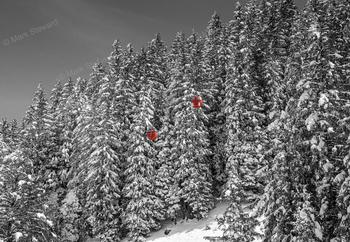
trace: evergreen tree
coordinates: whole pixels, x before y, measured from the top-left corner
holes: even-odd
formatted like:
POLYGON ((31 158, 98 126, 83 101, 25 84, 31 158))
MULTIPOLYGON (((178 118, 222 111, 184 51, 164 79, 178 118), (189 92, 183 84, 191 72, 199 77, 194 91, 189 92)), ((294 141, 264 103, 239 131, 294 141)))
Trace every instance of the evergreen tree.
POLYGON ((10 137, 10 123, 5 119, 3 119, 0 124, 0 133, 2 137, 3 142, 5 142, 7 144, 11 143, 10 142, 9 135, 10 137))
POLYGON ((262 189, 256 178, 256 171, 258 170, 261 157, 262 148, 263 128, 262 99, 258 92, 259 84, 255 79, 254 70, 255 67, 254 50, 251 45, 251 41, 254 41, 253 27, 253 23, 252 19, 255 13, 255 6, 250 1, 244 10, 238 3, 234 15, 234 19, 230 24, 232 28, 231 38, 234 42, 232 44, 232 56, 230 63, 228 77, 226 83, 225 111, 226 115, 227 134, 226 151, 228 159, 226 166, 228 177, 225 194, 229 200, 230 206, 226 212, 220 222, 224 229, 224 234, 235 241, 250 241, 252 237, 257 234, 254 231, 257 221, 255 214, 249 214, 245 209, 254 207, 256 201, 256 195, 262 189))
POLYGON ((339 25, 333 2, 329 1, 321 2, 309 1, 306 9, 303 31, 304 29, 306 37, 301 53, 303 64, 301 68, 301 78, 296 87, 296 100, 292 108, 296 120, 293 125, 293 130, 299 130, 293 133, 291 138, 295 140, 293 150, 297 153, 300 166, 296 179, 303 188, 301 198, 303 202, 308 204, 306 209, 298 205, 300 217, 308 226, 296 226, 293 231, 299 239, 313 238, 317 241, 329 241, 336 238, 337 225, 340 221, 338 216, 340 209, 336 202, 340 189, 339 178, 345 179, 344 174, 345 169, 343 160, 348 149, 346 142, 348 135, 348 130, 339 124, 347 115, 348 111, 344 109, 348 100, 344 91, 344 77, 341 63, 343 58, 341 53, 344 42, 338 37, 339 25))
MULTIPOLYGON (((35 168, 32 161, 21 150, 17 150, 2 158, 0 173, 0 189, 1 193, 0 198, 0 239, 7 241, 56 241, 57 236, 53 232, 53 222, 48 219, 45 215, 45 191, 41 185, 37 175, 33 172, 35 168)), ((4 147, 2 144, 2 155, 4 155, 4 147)), ((10 151, 5 152, 5 154, 10 151)))
POLYGON ((46 99, 45 94, 43 90, 39 85, 38 89, 34 95, 33 102, 26 114, 24 121, 24 128, 21 134, 21 147, 26 155, 33 163, 35 173, 37 174, 46 188, 51 187, 53 180, 49 178, 52 171, 50 156, 50 140, 51 134, 50 129, 52 122, 52 118, 48 110, 48 103, 46 99))
POLYGON ((118 122, 113 119, 112 115, 114 91, 114 80, 103 79, 103 83, 100 89, 98 107, 93 104, 91 112, 92 122, 87 124, 85 131, 89 134, 82 134, 88 137, 88 142, 92 146, 85 148, 80 156, 83 159, 79 166, 76 178, 79 182, 78 188, 85 193, 84 202, 85 200, 83 213, 92 229, 91 235, 99 238, 103 241, 120 241, 120 226, 118 218, 121 211, 119 205, 120 195, 120 163, 119 158, 116 152, 120 146, 120 142, 117 137, 118 129, 118 122))
POLYGON ((152 79, 154 86, 154 90, 151 95, 154 105, 155 110, 154 119, 152 122, 154 124, 155 128, 159 130, 162 126, 162 121, 161 119, 164 115, 164 91, 167 85, 168 76, 167 59, 167 55, 166 57, 167 50, 165 45, 161 38, 160 34, 157 34, 155 39, 150 42, 146 50, 147 54, 147 64, 149 67, 149 74, 148 78, 152 79))
POLYGON ((53 179, 53 185, 55 190, 60 187, 61 182, 60 173, 65 167, 64 161, 62 157, 61 148, 63 144, 63 135, 64 123, 62 119, 61 110, 61 106, 63 91, 63 87, 59 81, 55 86, 52 92, 50 99, 51 102, 49 106, 48 111, 52 118, 52 122, 50 126, 50 150, 49 150, 51 162, 51 169, 53 173, 49 174, 50 179, 53 179))
POLYGON ((14 149, 18 146, 19 140, 19 131, 17 121, 15 119, 10 122, 8 120, 4 119, 3 119, 0 125, 0 134, 2 137, 3 141, 13 149, 14 149))
MULTIPOLYGON (((132 131, 129 138, 129 152, 130 156, 127 159, 127 166, 125 172, 125 185, 123 189, 123 194, 127 201, 123 216, 123 223, 128 231, 127 237, 133 241, 145 241, 151 230, 160 228, 159 221, 163 216, 161 213, 163 205, 160 199, 155 196, 155 187, 154 178, 155 174, 156 154, 153 144, 147 140, 146 132, 154 127, 151 122, 154 113, 154 109, 150 97, 150 93, 147 84, 143 83, 137 96, 138 100, 137 104, 134 108, 134 112, 133 122, 131 126, 132 131)), ((145 81, 145 78, 139 81, 145 81)))
POLYGON ((204 95, 205 101, 210 105, 210 110, 207 112, 209 116, 209 125, 211 149, 212 153, 210 158, 211 162, 211 169, 213 173, 215 191, 218 192, 226 180, 225 172, 226 158, 224 149, 223 149, 225 141, 225 116, 223 110, 223 102, 225 94, 224 89, 224 85, 226 81, 228 59, 229 43, 227 42, 228 36, 228 29, 222 24, 219 16, 215 13, 214 13, 207 28, 207 35, 205 40, 205 44, 203 58, 206 65, 205 67, 207 74, 205 80, 207 85, 201 84, 207 92, 211 92, 211 96, 204 95))
POLYGON ((298 161, 298 154, 293 147, 295 140, 291 138, 293 134, 293 126, 295 122, 294 113, 291 108, 295 102, 295 87, 301 76, 301 59, 297 52, 302 46, 302 42, 303 36, 300 30, 301 19, 297 18, 296 9, 292 1, 283 1, 281 2, 273 2, 274 21, 271 25, 269 31, 272 32, 270 43, 269 60, 266 67, 270 74, 270 81, 271 103, 268 113, 268 124, 266 132, 270 141, 265 147, 265 157, 268 161, 264 171, 266 175, 267 183, 261 205, 261 209, 266 217, 265 224, 265 241, 274 240, 279 240, 284 241, 294 237, 293 231, 295 220, 295 214, 302 195, 299 194, 300 188, 299 184, 292 179, 292 174, 297 173, 300 168, 298 161))
POLYGON ((62 219, 60 231, 60 239, 65 242, 79 241, 82 232, 81 231, 82 227, 80 226, 82 223, 81 221, 82 207, 78 197, 77 198, 77 193, 76 189, 69 189, 65 197, 61 202, 60 211, 62 215, 62 219))
MULTIPOLYGON (((176 149, 174 142, 177 133, 174 130, 174 106, 174 101, 179 99, 181 94, 179 87, 180 83, 170 79, 169 83, 164 91, 163 90, 164 101, 163 105, 164 113, 162 120, 163 125, 160 131, 159 136, 161 137, 158 144, 159 151, 157 157, 157 161, 159 168, 157 171, 156 184, 156 195, 163 201, 165 217, 171 219, 176 223, 178 218, 181 213, 180 199, 179 196, 179 184, 175 177, 175 171, 178 166, 178 155, 174 152, 176 149)), ((186 40, 183 33, 178 33, 174 41, 173 41, 168 59, 167 68, 173 72, 177 72, 177 66, 180 65, 179 61, 181 60, 182 64, 185 65, 185 58, 186 54, 185 52, 186 40)), ((171 74, 170 76, 167 78, 171 78, 171 74)))
MULTIPOLYGON (((350 3, 347 1, 341 1, 337 2, 333 1, 334 12, 330 16, 334 15, 335 21, 336 21, 339 33, 336 33, 337 39, 340 43, 339 48, 340 46, 339 52, 331 53, 333 57, 338 57, 338 64, 341 70, 341 79, 337 84, 337 88, 339 91, 339 97, 338 102, 340 102, 338 108, 340 108, 339 113, 341 114, 340 125, 339 129, 343 130, 342 137, 347 138, 349 128, 348 124, 349 112, 348 103, 350 99, 349 92, 350 91, 348 81, 350 78, 349 64, 350 58, 349 50, 350 46, 349 16, 350 10, 350 3)), ((350 220, 349 211, 350 201, 348 198, 348 194, 350 194, 350 170, 349 153, 346 153, 347 146, 343 143, 340 150, 337 146, 337 150, 333 150, 337 156, 343 157, 344 168, 334 179, 335 182, 340 184, 340 188, 337 200, 341 215, 339 220, 340 222, 336 232, 336 238, 340 240, 350 240, 350 220)))
MULTIPOLYGON (((120 141, 122 144, 119 150, 119 155, 120 161, 122 165, 120 168, 124 171, 126 163, 126 159, 128 156, 128 137, 130 133, 130 126, 132 119, 132 108, 136 101, 134 93, 135 91, 135 69, 136 64, 135 55, 134 51, 131 45, 128 45, 125 51, 123 51, 120 45, 120 41, 116 41, 113 46, 114 49, 109 58, 110 74, 110 78, 115 81, 114 94, 112 115, 115 120, 117 120, 120 126, 118 129, 119 133, 120 141)), ((121 179, 124 180, 124 176, 125 175, 121 174, 121 179)))
POLYGON ((157 157, 160 168, 157 171, 155 188, 156 194, 162 201, 164 205, 164 212, 165 218, 169 218, 174 221, 175 225, 177 223, 177 219, 180 214, 180 200, 178 196, 179 187, 174 177, 175 173, 175 166, 173 162, 174 161, 169 158, 172 157, 171 150, 171 141, 174 137, 173 127, 170 123, 167 114, 163 120, 163 126, 158 135, 163 138, 158 142, 158 147, 160 150, 157 157))
POLYGON ((93 65, 92 69, 92 73, 90 74, 90 78, 87 84, 86 91, 87 92, 85 92, 88 98, 94 103, 97 101, 99 89, 103 81, 101 80, 105 77, 106 73, 105 69, 102 63, 97 63, 93 65))
POLYGON ((210 154, 207 128, 204 124, 208 119, 202 110, 195 110, 190 103, 194 96, 200 95, 200 90, 194 89, 199 86, 203 78, 200 71, 201 55, 199 55, 202 42, 198 41, 197 35, 194 34, 185 42, 182 34, 178 34, 173 44, 172 57, 174 62, 171 66, 171 78, 169 87, 169 91, 173 94, 170 102, 173 107, 169 111, 170 118, 172 118, 174 123, 173 130, 174 134, 171 143, 171 155, 170 159, 175 162, 175 178, 179 188, 178 198, 180 199, 181 210, 186 218, 195 217, 199 219, 205 217, 210 209, 213 207, 212 186, 212 178, 209 169, 208 155, 210 154))

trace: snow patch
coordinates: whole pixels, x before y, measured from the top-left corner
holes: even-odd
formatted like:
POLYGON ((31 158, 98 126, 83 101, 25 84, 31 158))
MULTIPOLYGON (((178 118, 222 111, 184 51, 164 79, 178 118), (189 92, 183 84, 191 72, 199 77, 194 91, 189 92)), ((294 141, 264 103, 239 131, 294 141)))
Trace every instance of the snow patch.
POLYGON ((36 213, 36 216, 40 219, 44 221, 50 226, 52 227, 54 225, 52 221, 48 220, 44 214, 42 213, 36 213))
POLYGON ((339 184, 345 179, 345 175, 346 175, 344 171, 343 171, 340 173, 334 178, 334 182, 338 184, 339 184))
POLYGON ((327 105, 329 102, 329 100, 326 94, 322 93, 320 96, 320 98, 318 103, 319 107, 322 107, 327 108, 328 105, 327 105))
POLYGON ((318 119, 318 115, 317 113, 313 113, 305 120, 305 124, 306 126, 308 131, 312 131, 310 130, 313 128, 316 123, 318 119))
POLYGON ((307 215, 305 211, 301 210, 303 211, 300 211, 299 215, 301 219, 307 219, 307 215))
MULTIPOLYGON (((153 233, 145 240, 148 242, 208 242, 208 240, 205 240, 204 237, 209 236, 222 236, 223 234, 222 230, 218 226, 216 219, 223 215, 229 205, 228 202, 221 202, 209 213, 208 217, 199 221, 195 219, 186 221, 180 221, 175 225, 169 221, 164 222, 162 230, 153 233), (165 234, 165 230, 171 230, 166 236, 165 234)), ((263 221, 262 217, 258 220, 262 223, 257 227, 257 231, 262 231, 263 221)), ((128 240, 124 238, 123 242, 127 242, 128 240)), ((260 239, 256 239, 255 242, 261 241, 260 239)))
POLYGON ((321 34, 317 25, 318 24, 312 24, 310 27, 309 31, 310 31, 312 35, 316 36, 318 38, 322 37, 321 36, 321 34))
POLYGON ((20 232, 16 232, 15 235, 15 240, 16 242, 20 240, 21 237, 23 237, 23 234, 20 232))
POLYGON ((36 214, 38 218, 45 220, 46 220, 46 216, 42 213, 38 213, 36 214))
POLYGON ((76 202, 77 201, 77 197, 75 192, 74 190, 70 190, 68 194, 66 196, 63 202, 64 203, 68 204, 72 204, 76 202))
POLYGON ((20 187, 24 185, 25 183, 26 185, 26 181, 22 180, 21 179, 18 183, 18 184, 20 187))
POLYGON ((316 237, 317 237, 321 240, 323 240, 323 236, 322 229, 319 223, 317 222, 315 222, 315 233, 316 237))
POLYGON ((304 91, 306 92, 303 92, 298 101, 298 107, 300 107, 303 102, 309 99, 310 99, 310 95, 309 95, 308 91, 304 91))
POLYGON ((274 121, 268 125, 267 130, 270 131, 271 131, 277 128, 278 126, 278 122, 279 124, 278 120, 276 120, 274 121))
POLYGON ((230 197, 231 193, 231 191, 230 190, 226 190, 224 195, 226 196, 224 197, 230 197))
POLYGON ((327 163, 326 162, 323 166, 323 170, 326 172, 329 172, 332 168, 333 170, 333 166, 328 160, 327 163))
POLYGON ((332 54, 332 55, 339 59, 344 58, 343 56, 338 53, 336 53, 332 54))
MULTIPOLYGON (((218 203, 217 207, 210 212, 207 218, 197 221, 196 219, 185 221, 179 221, 176 226, 170 221, 163 223, 163 229, 159 231, 152 233, 150 237, 145 241, 152 242, 209 242, 202 237, 209 236, 222 236, 223 232, 219 228, 216 219, 217 217, 222 215, 226 210, 229 204, 227 202, 223 202, 219 204, 218 203), (165 229, 171 230, 168 235, 164 235, 165 229), (205 229, 209 227, 211 229, 205 229)), ((127 242, 127 238, 122 241, 127 242)))

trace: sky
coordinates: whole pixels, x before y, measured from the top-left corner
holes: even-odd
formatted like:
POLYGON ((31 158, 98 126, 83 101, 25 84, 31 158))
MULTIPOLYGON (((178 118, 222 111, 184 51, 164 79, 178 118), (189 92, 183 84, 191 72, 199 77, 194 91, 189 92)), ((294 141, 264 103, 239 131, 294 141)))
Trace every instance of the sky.
MULTIPOLYGON (((204 31, 212 14, 216 11, 224 22, 230 20, 235 6, 235 0, 75 0, 1 0, 0 15, 0 118, 15 119, 22 119, 31 102, 34 93, 39 83, 46 90, 48 94, 58 80, 66 81, 70 76, 74 79, 80 76, 87 77, 91 71, 91 67, 94 62, 103 61, 109 55, 113 41, 119 39, 125 47, 130 42, 138 50, 152 39, 159 32, 168 47, 178 31, 189 34, 194 30, 200 33, 204 31)), ((296 0, 297 5, 301 8, 306 0, 296 0)))

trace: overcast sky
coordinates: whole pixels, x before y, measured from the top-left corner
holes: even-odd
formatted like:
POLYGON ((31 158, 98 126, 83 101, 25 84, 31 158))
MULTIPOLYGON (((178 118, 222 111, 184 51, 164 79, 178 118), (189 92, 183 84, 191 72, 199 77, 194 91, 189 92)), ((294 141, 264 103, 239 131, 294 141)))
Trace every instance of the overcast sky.
MULTIPOLYGON (((194 30, 198 32, 203 32, 212 14, 215 10, 221 17, 223 21, 228 21, 232 15, 235 4, 233 0, 93 0, 1 0, 0 7, 0 118, 22 118, 31 101, 34 92, 39 83, 49 92, 58 79, 67 79, 69 75, 75 77, 88 75, 92 63, 107 57, 111 50, 111 45, 115 39, 120 39, 124 45, 130 42, 134 44, 137 50, 151 40, 157 32, 161 33, 162 38, 169 46, 177 31, 183 31, 188 34, 194 30)), ((297 0, 299 8, 307 0, 297 0)))

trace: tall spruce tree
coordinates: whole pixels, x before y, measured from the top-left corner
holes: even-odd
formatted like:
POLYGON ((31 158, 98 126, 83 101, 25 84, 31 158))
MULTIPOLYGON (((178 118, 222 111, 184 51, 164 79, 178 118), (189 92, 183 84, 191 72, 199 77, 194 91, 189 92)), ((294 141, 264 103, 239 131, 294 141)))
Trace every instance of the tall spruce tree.
POLYGON ((92 122, 87 124, 85 132, 88 132, 89 142, 92 146, 87 148, 81 156, 84 160, 79 165, 77 176, 76 178, 79 182, 78 188, 85 192, 84 203, 84 212, 86 218, 92 229, 91 235, 99 238, 103 241, 120 241, 120 225, 119 216, 121 211, 119 201, 121 196, 120 187, 120 163, 117 151, 121 144, 117 137, 118 129, 118 121, 113 119, 112 112, 113 108, 114 88, 114 80, 107 77, 103 79, 99 95, 99 99, 97 104, 92 104, 91 117, 92 115, 92 122))
POLYGON ((304 27, 305 35, 304 46, 300 52, 302 57, 301 78, 296 87, 296 101, 293 107, 296 120, 293 125, 294 131, 292 135, 294 141, 293 150, 297 153, 300 167, 296 179, 303 188, 301 194, 301 200, 297 209, 297 219, 293 232, 296 238, 303 240, 312 238, 316 241, 329 241, 337 238, 337 227, 340 221, 339 213, 341 209, 336 202, 340 189, 340 180, 345 179, 344 174, 345 168, 343 160, 348 149, 346 142, 349 130, 338 124, 347 116, 346 104, 348 100, 344 91, 344 72, 341 64, 344 58, 340 54, 345 43, 339 37, 340 27, 334 6, 334 2, 330 1, 319 2, 315 1, 309 1, 304 16, 304 27), (299 222, 305 223, 305 226, 297 226, 299 222))
POLYGON ((155 186, 154 182, 156 158, 155 150, 152 143, 147 139, 146 132, 150 130, 153 126, 150 122, 153 116, 154 110, 146 86, 144 86, 138 95, 138 105, 134 107, 134 116, 131 128, 132 132, 129 139, 129 153, 130 155, 127 159, 127 166, 125 172, 125 185, 123 189, 123 194, 126 198, 127 202, 123 215, 123 223, 128 231, 128 237, 133 241, 145 241, 151 230, 159 228, 159 220, 162 216, 160 210, 163 206, 160 199, 157 198, 154 190, 155 186))
POLYGON ((98 97, 98 93, 101 85, 103 81, 101 80, 105 77, 106 73, 105 67, 104 67, 102 63, 97 63, 93 65, 92 69, 92 73, 90 74, 90 78, 88 81, 86 89, 86 92, 85 92, 87 96, 94 103, 97 101, 98 97))
POLYGON ((26 155, 33 163, 34 168, 36 173, 39 177, 46 188, 51 187, 54 181, 50 179, 50 175, 52 171, 50 156, 50 142, 51 134, 50 129, 52 122, 52 118, 49 112, 49 108, 47 100, 45 96, 44 90, 39 85, 38 89, 34 95, 33 102, 26 114, 24 121, 24 128, 21 133, 21 144, 20 146, 26 155))
POLYGON ((155 38, 149 44, 146 50, 147 54, 147 64, 149 67, 149 78, 151 78, 155 86, 152 95, 152 99, 154 103, 155 112, 154 117, 153 123, 156 129, 160 129, 162 126, 162 118, 164 115, 164 91, 167 85, 168 75, 169 75, 167 65, 167 49, 164 43, 161 38, 160 34, 157 34, 155 38))
POLYGON ((137 69, 135 73, 135 80, 138 84, 135 92, 136 102, 132 109, 132 120, 128 142, 128 154, 126 168, 124 172, 125 182, 123 189, 123 195, 125 198, 125 205, 123 213, 123 224, 128 232, 127 237, 133 241, 145 241, 145 239, 153 229, 160 229, 159 221, 164 217, 162 200, 156 196, 155 187, 155 167, 157 163, 156 156, 156 152, 154 144, 147 138, 146 133, 155 127, 151 122, 154 116, 154 104, 151 97, 155 86, 152 79, 149 76, 149 67, 147 61, 147 54, 143 48, 136 58, 136 65, 137 69))
POLYGON ((188 218, 195 217, 199 219, 205 217, 210 209, 213 207, 212 186, 211 182, 212 178, 209 169, 208 155, 210 154, 207 128, 204 124, 208 119, 202 110, 195 110, 190 103, 194 96, 201 95, 201 91, 196 89, 204 79, 200 72, 201 68, 201 49, 203 45, 196 34, 192 34, 186 42, 182 34, 178 34, 173 44, 170 58, 173 58, 170 68, 171 77, 168 92, 172 93, 170 102, 172 106, 169 110, 170 119, 173 121, 173 136, 170 159, 175 162, 175 178, 179 188, 178 196, 180 200, 181 209, 184 217, 188 218))
POLYGON ((258 169, 263 145, 261 141, 263 137, 263 123, 264 117, 262 113, 263 101, 258 91, 259 85, 254 74, 255 62, 254 49, 251 43, 255 39, 253 22, 256 12, 254 2, 249 2, 245 8, 238 4, 234 13, 234 18, 230 24, 231 28, 232 50, 232 57, 230 61, 229 71, 226 83, 226 89, 225 106, 227 135, 226 150, 228 159, 226 167, 228 177, 225 194, 231 204, 224 214, 223 218, 219 220, 220 224, 223 228, 225 236, 234 241, 251 241, 253 237, 257 235, 255 228, 257 224, 256 214, 251 214, 246 210, 253 207, 257 201, 256 194, 262 189, 256 178, 256 172, 258 169))
POLYGON ((214 13, 207 28, 207 34, 205 40, 203 59, 206 65, 200 68, 204 69, 207 73, 206 77, 201 84, 203 89, 204 89, 212 95, 204 95, 205 102, 208 102, 210 108, 208 112, 209 118, 209 122, 208 124, 210 136, 210 143, 212 154, 210 158, 211 162, 211 169, 213 173, 215 193, 219 193, 222 186, 226 180, 225 172, 226 158, 224 149, 223 149, 225 141, 225 117, 223 109, 223 103, 225 94, 224 87, 226 81, 228 62, 229 43, 227 42, 228 36, 228 29, 222 23, 218 14, 214 13))
POLYGON ((57 241, 57 236, 53 231, 53 222, 46 217, 45 207, 46 195, 45 190, 38 176, 34 171, 36 168, 33 161, 29 159, 23 151, 19 149, 12 152, 4 145, 0 143, 1 148, 0 184, 0 239, 7 241, 57 241))
MULTIPOLYGON (((336 57, 342 71, 341 76, 342 78, 337 85, 339 92, 339 97, 338 101, 340 103, 339 107, 342 107, 341 112, 342 116, 339 123, 341 127, 340 128, 345 132, 341 135, 344 137, 349 136, 348 129, 349 131, 349 103, 350 97, 349 95, 350 91, 348 83, 350 79, 350 56, 349 52, 350 44, 350 27, 349 23, 350 15, 350 3, 347 1, 341 1, 337 2, 333 1, 334 12, 333 13, 338 27, 337 40, 341 42, 340 49, 331 56, 336 57)), ((338 154, 342 154, 341 157, 345 156, 343 160, 345 169, 334 178, 335 182, 340 184, 340 188, 337 199, 340 212, 340 222, 336 232, 336 238, 340 240, 350 240, 350 213, 349 209, 350 205, 348 194, 350 194, 350 167, 349 154, 343 149, 337 149, 338 154)), ((349 149, 345 146, 343 146, 342 148, 349 149)))

